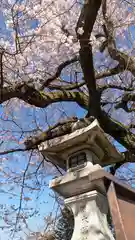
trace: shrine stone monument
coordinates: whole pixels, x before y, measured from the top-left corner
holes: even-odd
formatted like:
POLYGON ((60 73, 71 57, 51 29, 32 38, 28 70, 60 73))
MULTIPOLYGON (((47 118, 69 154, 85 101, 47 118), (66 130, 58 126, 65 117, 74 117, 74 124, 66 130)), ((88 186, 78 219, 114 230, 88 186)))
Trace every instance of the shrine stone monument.
POLYGON ((100 127, 97 120, 94 120, 89 126, 79 129, 70 134, 65 135, 42 143, 39 147, 40 152, 47 158, 53 162, 66 171, 65 175, 54 179, 50 183, 50 187, 64 198, 65 204, 72 210, 74 217, 74 231, 72 236, 72 240, 112 240, 114 239, 107 222, 108 205, 104 183, 103 179, 104 171, 103 167, 110 164, 122 161, 122 156, 114 147, 109 141, 103 131, 100 127))

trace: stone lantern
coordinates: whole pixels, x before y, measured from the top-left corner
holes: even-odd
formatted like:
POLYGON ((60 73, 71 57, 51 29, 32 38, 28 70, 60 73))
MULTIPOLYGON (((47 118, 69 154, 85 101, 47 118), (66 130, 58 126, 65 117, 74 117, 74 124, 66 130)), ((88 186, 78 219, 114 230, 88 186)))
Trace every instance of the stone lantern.
POLYGON ((58 166, 67 171, 65 175, 52 180, 50 183, 50 187, 55 191, 61 195, 65 200, 65 204, 71 208, 74 216, 75 225, 72 240, 112 240, 114 239, 109 229, 106 216, 108 212, 108 205, 106 196, 106 192, 102 178, 104 169, 103 171, 102 167, 110 164, 122 161, 122 157, 120 153, 118 153, 112 144, 108 140, 103 131, 100 127, 97 120, 94 120, 89 126, 79 129, 70 134, 53 139, 42 143, 39 147, 40 152, 51 161, 58 165, 58 166), (100 168, 100 174, 95 174, 99 172, 100 168))

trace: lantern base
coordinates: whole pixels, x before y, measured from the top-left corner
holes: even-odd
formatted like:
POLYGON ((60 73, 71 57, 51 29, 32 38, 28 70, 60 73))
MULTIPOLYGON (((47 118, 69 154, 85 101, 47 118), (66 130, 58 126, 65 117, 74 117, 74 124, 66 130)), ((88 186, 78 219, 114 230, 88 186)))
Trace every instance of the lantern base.
POLYGON ((71 240, 114 240, 113 236, 109 228, 107 221, 108 206, 107 199, 104 195, 95 190, 89 192, 72 197, 65 200, 65 204, 72 209, 72 210, 74 217, 75 224, 74 225, 74 231, 71 240))

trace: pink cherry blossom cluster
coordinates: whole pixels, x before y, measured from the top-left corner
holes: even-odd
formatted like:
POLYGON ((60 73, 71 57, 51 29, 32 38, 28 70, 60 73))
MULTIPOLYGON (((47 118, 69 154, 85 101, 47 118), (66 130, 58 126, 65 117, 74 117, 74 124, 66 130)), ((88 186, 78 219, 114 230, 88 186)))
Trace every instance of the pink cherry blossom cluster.
MULTIPOLYGON (((54 74, 58 65, 66 60, 71 58, 78 54, 79 48, 79 44, 75 32, 75 28, 82 6, 83 2, 74 0, 24 0, 20 1, 12 0, 1 0, 1 12, 3 12, 3 18, 6 25, 6 32, 7 34, 0 37, 0 46, 5 49, 4 72, 7 80, 5 84, 6 84, 16 81, 29 81, 31 78, 35 83, 37 88, 41 86, 42 81, 54 74)), ((114 33, 116 38, 125 38, 125 33, 134 22, 134 7, 125 1, 119 0, 107 0, 107 17, 113 21, 115 30, 114 33)), ((101 8, 100 10, 90 40, 93 47, 93 51, 98 52, 101 44, 104 40, 104 37, 97 39, 96 34, 103 32, 102 27, 104 21, 101 8)), ((79 30, 83 33, 83 29, 79 30)))

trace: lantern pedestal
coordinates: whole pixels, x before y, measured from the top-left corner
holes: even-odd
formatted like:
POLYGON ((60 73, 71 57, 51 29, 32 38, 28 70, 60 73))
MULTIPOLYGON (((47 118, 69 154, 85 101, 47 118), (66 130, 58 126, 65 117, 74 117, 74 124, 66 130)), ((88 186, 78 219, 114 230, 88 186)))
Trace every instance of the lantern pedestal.
POLYGON ((108 205, 106 197, 102 194, 95 190, 89 192, 72 197, 65 200, 65 204, 71 208, 74 216, 74 220, 75 222, 74 227, 74 231, 72 236, 72 240, 114 240, 112 234, 109 229, 107 221, 108 205))
POLYGON ((77 170, 73 172, 69 172, 64 176, 55 179, 50 182, 50 187, 58 193, 65 198, 65 204, 70 207, 73 213, 74 217, 74 222, 75 222, 73 235, 71 240, 114 240, 113 236, 110 230, 107 222, 108 204, 106 196, 106 192, 103 180, 104 174, 105 176, 105 172, 98 164, 96 165, 90 166, 86 168, 77 170))

